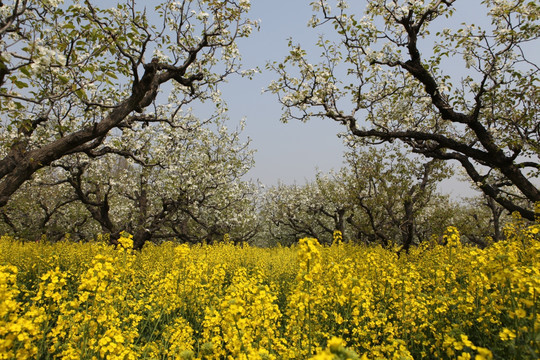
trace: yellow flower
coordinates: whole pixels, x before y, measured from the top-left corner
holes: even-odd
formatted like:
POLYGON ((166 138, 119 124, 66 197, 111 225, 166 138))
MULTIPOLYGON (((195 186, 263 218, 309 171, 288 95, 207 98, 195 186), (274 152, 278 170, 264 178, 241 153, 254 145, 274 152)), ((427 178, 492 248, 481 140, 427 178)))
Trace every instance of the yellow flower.
POLYGON ((336 337, 332 337, 328 342, 327 346, 330 351, 335 353, 336 352, 340 349, 339 348, 345 345, 342 339, 336 337))
POLYGON ((530 226, 528 229, 528 230, 530 233, 535 235, 539 233, 540 231, 540 225, 538 224, 537 224, 530 226))
POLYGON ((507 328, 503 328, 503 329, 499 334, 500 339, 504 341, 508 341, 512 340, 516 338, 516 336, 515 332, 507 328))
POLYGON ((519 318, 525 318, 527 316, 527 312, 522 308, 520 308, 515 311, 515 314, 518 319, 519 318))

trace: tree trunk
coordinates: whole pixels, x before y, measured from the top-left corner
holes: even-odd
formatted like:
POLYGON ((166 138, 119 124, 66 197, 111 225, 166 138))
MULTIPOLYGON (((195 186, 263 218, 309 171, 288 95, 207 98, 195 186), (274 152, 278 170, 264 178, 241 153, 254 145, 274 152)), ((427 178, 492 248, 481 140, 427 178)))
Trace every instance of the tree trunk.
POLYGON ((413 202, 410 200, 404 200, 404 209, 405 213, 404 218, 404 222, 401 230, 403 238, 403 246, 400 250, 400 252, 404 250, 407 254, 414 239, 414 221, 413 202))
POLYGON ((500 218, 502 214, 503 210, 503 208, 498 206, 496 202, 491 198, 490 197, 486 197, 487 204, 490 209, 492 214, 493 230, 494 231, 493 236, 493 241, 496 242, 500 241, 502 238, 500 228, 500 218))
POLYGON ((136 250, 141 250, 146 242, 151 239, 152 234, 149 230, 145 229, 139 229, 135 234, 133 237, 133 249, 136 250))

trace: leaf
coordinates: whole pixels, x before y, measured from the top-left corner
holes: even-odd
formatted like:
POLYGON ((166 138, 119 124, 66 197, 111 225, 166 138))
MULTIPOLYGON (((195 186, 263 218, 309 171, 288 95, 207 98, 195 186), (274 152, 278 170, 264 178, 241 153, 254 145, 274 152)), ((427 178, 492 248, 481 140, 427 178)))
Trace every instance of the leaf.
POLYGON ((27 66, 23 66, 25 67, 20 68, 20 71, 25 75, 29 77, 31 77, 31 75, 27 66))
POLYGON ((23 88, 27 88, 28 86, 29 85, 24 82, 16 80, 13 81, 13 82, 17 88, 21 89, 23 88))
POLYGON ((84 100, 87 99, 85 92, 81 89, 77 89, 75 92, 75 93, 79 98, 84 100))
POLYGON ((109 77, 114 79, 118 79, 117 75, 113 72, 111 71, 107 71, 106 74, 109 77))
POLYGON ((58 75, 59 80, 64 84, 67 84, 69 82, 69 78, 63 75, 58 75))

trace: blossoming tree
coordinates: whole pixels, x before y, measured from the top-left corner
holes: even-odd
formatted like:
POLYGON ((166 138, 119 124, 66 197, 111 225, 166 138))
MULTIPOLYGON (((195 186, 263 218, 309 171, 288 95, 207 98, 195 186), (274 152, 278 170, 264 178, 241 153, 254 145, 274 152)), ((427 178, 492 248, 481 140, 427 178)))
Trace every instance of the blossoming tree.
POLYGON ((310 63, 309 54, 300 46, 290 42, 290 54, 282 61, 267 65, 279 76, 268 88, 277 94, 284 110, 282 120, 299 119, 304 121, 314 117, 328 118, 344 124, 350 133, 367 143, 401 141, 417 153, 436 159, 457 161, 477 187, 509 211, 519 211, 525 218, 534 219, 534 213, 523 200, 533 202, 540 201, 540 191, 537 185, 540 167, 538 160, 540 135, 538 113, 539 104, 538 75, 540 69, 535 61, 534 52, 538 47, 540 6, 535 1, 515 0, 510 1, 486 0, 481 2, 490 23, 484 26, 468 24, 446 28, 445 18, 455 17, 467 11, 467 3, 453 0, 368 0, 363 16, 359 16, 348 10, 348 5, 344 0, 311 2, 315 13, 310 23, 314 27, 333 26, 339 41, 333 42, 322 36, 318 42, 324 60, 318 64, 310 63))
POLYGON ((357 238, 376 240, 387 246, 393 241, 402 245, 402 250, 407 252, 413 243, 427 240, 423 230, 430 227, 431 222, 426 220, 426 214, 435 203, 439 202, 444 198, 438 193, 437 185, 452 174, 448 166, 439 160, 433 159, 427 161, 421 157, 410 158, 398 146, 386 146, 379 149, 364 149, 354 146, 346 155, 346 162, 350 169, 344 180, 346 185, 350 192, 350 200, 355 206, 357 210, 355 214, 351 215, 347 221, 357 234, 357 238), (420 222, 419 218, 425 221, 420 222))
MULTIPOLYGON (((334 230, 339 230, 347 240, 360 241, 368 243, 379 243, 387 247, 394 243, 402 245, 403 251, 408 251, 411 244, 428 239, 432 234, 425 229, 433 230, 433 221, 426 216, 437 203, 444 207, 448 201, 437 192, 437 184, 449 174, 449 168, 439 160, 422 161, 421 159, 410 159, 397 147, 386 147, 379 149, 374 148, 367 151, 353 148, 345 156, 347 166, 338 171, 327 174, 319 173, 314 181, 301 186, 297 185, 280 185, 269 189, 264 195, 261 214, 268 237, 285 245, 305 236, 318 238, 321 242, 331 243, 334 230)), ((448 226, 450 222, 442 224, 448 226)))
POLYGON ((24 191, 18 192, 0 212, 3 231, 31 238, 46 234, 53 240, 69 232, 79 239, 92 238, 99 232, 111 234, 110 239, 114 244, 123 230, 133 234, 134 248, 141 248, 148 240, 173 239, 191 243, 220 240, 228 233, 234 242, 248 241, 257 232, 257 216, 254 210, 257 187, 241 179, 253 164, 253 151, 240 138, 240 129, 230 130, 225 126, 226 118, 220 117, 204 122, 188 116, 181 122, 182 128, 173 128, 167 124, 159 123, 146 126, 138 124, 103 142, 107 154, 94 158, 82 153, 58 160, 50 167, 39 170, 35 176, 35 181, 24 184, 24 191), (23 194, 34 194, 29 197, 23 194))
POLYGON ((345 234, 345 220, 352 210, 352 205, 348 196, 348 192, 341 179, 341 173, 335 174, 325 174, 319 173, 315 181, 300 185, 288 185, 281 183, 266 190, 261 199, 262 236, 265 240, 285 245, 289 245, 306 236, 316 238, 322 243, 331 244, 333 231, 338 230, 345 234))
POLYGON ((236 44, 237 38, 248 37, 255 23, 245 17, 250 5, 248 0, 225 0, 167 1, 143 9, 133 1, 121 2, 114 7, 102 9, 85 0, 18 0, 0 2, 0 115, 2 119, 0 131, 0 206, 4 206, 15 192, 39 170, 68 155, 86 154, 90 157, 99 157, 109 152, 104 143, 117 129, 136 128, 136 124, 165 123, 174 128, 179 120, 181 111, 195 101, 211 100, 219 104, 218 84, 231 74, 240 72, 239 57, 236 44), (159 92, 170 94, 168 98, 159 92))

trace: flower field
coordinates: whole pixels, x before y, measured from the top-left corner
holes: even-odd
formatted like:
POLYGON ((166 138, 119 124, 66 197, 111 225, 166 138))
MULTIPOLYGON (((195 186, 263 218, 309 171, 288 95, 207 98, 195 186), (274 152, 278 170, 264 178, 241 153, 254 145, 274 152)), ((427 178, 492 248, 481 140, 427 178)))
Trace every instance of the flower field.
POLYGON ((315 239, 304 239, 295 247, 264 249, 225 243, 189 247, 175 244, 149 245, 140 252, 129 251, 130 236, 120 239, 125 248, 115 249, 98 242, 82 244, 64 241, 56 244, 22 242, 6 236, 0 239, 0 359, 50 358, 87 359, 422 359, 537 359, 539 355, 540 325, 540 260, 539 225, 527 226, 519 222, 506 228, 507 240, 482 249, 462 245, 456 228, 449 228, 443 246, 435 242, 424 244, 398 257, 395 251, 340 242, 339 235, 331 247, 321 247, 315 239))

